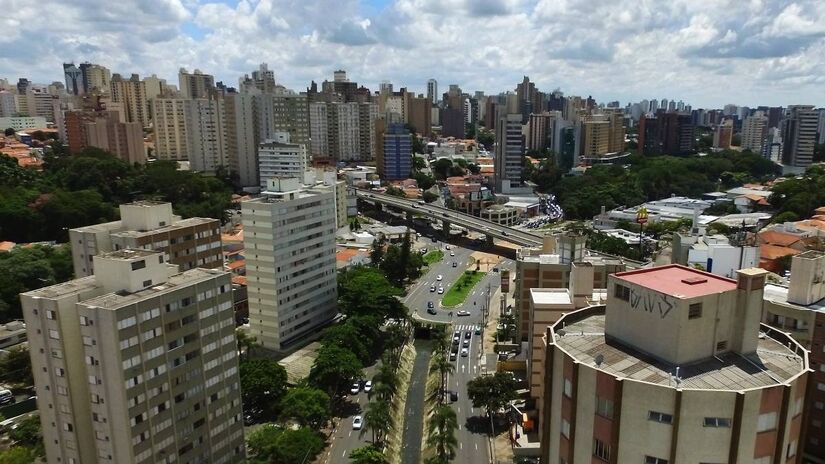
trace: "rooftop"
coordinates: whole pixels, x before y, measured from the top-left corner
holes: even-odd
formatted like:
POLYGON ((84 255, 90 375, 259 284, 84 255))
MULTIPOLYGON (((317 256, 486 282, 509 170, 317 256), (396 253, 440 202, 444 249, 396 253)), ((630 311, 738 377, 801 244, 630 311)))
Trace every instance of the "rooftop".
POLYGON ((550 305, 554 306, 567 305, 572 305, 572 301, 568 289, 532 288, 530 290, 531 299, 535 305, 550 305))
POLYGON ((119 230, 112 232, 112 236, 125 237, 138 237, 157 234, 182 228, 200 225, 218 221, 218 219, 194 217, 176 221, 168 226, 160 227, 150 230, 145 231, 131 230, 119 230))
POLYGON ((817 301, 808 305, 803 305, 796 303, 788 302, 789 287, 772 284, 767 284, 764 289, 764 300, 769 301, 773 303, 796 308, 802 308, 817 312, 825 313, 825 299, 817 301))
POLYGON ((679 298, 692 298, 735 290, 737 286, 736 281, 709 273, 679 265, 668 265, 651 268, 616 273, 615 277, 621 280, 641 286, 652 290, 679 298))
POLYGON ((787 346, 761 332, 756 352, 747 356, 732 352, 726 353, 694 363, 677 366, 652 357, 612 340, 606 340, 604 334, 604 307, 592 307, 564 316, 554 327, 564 327, 563 334, 554 334, 555 344, 577 361, 593 367, 596 363, 596 358, 601 355, 600 370, 617 377, 682 389, 703 390, 729 390, 736 391, 780 385, 803 373, 808 367, 805 359, 787 346), (679 378, 674 377, 679 367, 679 378))

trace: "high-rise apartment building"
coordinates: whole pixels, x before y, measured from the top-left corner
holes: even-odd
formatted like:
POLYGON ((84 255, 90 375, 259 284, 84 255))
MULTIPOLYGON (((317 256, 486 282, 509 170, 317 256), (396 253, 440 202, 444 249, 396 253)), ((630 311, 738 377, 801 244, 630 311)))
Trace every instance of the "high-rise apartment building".
POLYGON ((620 153, 624 152, 625 130, 626 132, 624 114, 623 110, 616 108, 607 108, 603 110, 609 124, 608 146, 607 149, 608 153, 620 153))
POLYGON ((782 124, 782 164, 798 167, 806 167, 812 165, 814 148, 816 137, 818 115, 813 106, 807 105, 792 105, 787 108, 787 112, 782 124))
POLYGON ((111 78, 112 76, 109 69, 100 65, 88 63, 84 63, 80 65, 83 76, 83 83, 86 94, 87 93, 95 92, 108 93, 110 89, 111 78))
POLYGON ((509 193, 514 189, 522 187, 523 183, 522 174, 522 157, 523 151, 521 114, 501 114, 496 125, 496 143, 494 164, 495 186, 497 193, 509 193))
POLYGON ((259 140, 265 140, 275 138, 275 132, 289 132, 291 142, 309 146, 310 140, 310 128, 309 105, 306 93, 297 93, 289 91, 273 94, 263 94, 255 96, 258 115, 259 140))
POLYGON ((733 119, 727 118, 715 127, 713 135, 713 147, 721 149, 729 149, 731 145, 733 130, 733 119))
POLYGON ((409 99, 408 106, 408 123, 415 133, 424 137, 430 137, 432 125, 432 105, 430 100, 419 95, 419 97, 413 97, 409 99))
POLYGON ((155 148, 154 153, 157 159, 162 160, 184 161, 188 159, 189 150, 188 145, 188 137, 186 127, 186 109, 188 100, 177 98, 157 98, 152 101, 152 118, 154 129, 155 148))
POLYGON ((371 160, 375 157, 376 143, 375 126, 378 115, 378 105, 373 102, 360 103, 356 102, 329 102, 317 101, 310 104, 309 114, 311 138, 310 150, 313 157, 326 158, 336 161, 364 161, 371 160))
POLYGON ((0 90, 0 117, 11 117, 16 115, 17 111, 17 105, 15 95, 12 91, 0 90))
POLYGON ((213 93, 212 98, 202 98, 187 100, 184 105, 188 156, 191 170, 208 173, 215 173, 219 167, 228 167, 229 159, 226 144, 226 125, 223 98, 213 93))
POLYGON ((215 87, 214 76, 202 73, 199 69, 195 69, 193 73, 189 73, 184 67, 179 70, 179 90, 182 97, 189 99, 200 99, 209 98, 215 87))
POLYGON ((404 125, 395 123, 388 126, 382 133, 379 141, 382 145, 381 156, 377 158, 378 172, 382 179, 389 180, 402 180, 410 177, 412 166, 412 144, 411 135, 404 125))
POLYGON ((736 281, 675 264, 613 274, 608 277, 607 303, 564 314, 555 324, 546 328, 545 375, 538 378, 543 394, 542 416, 538 418, 542 462, 673 463, 801 463, 804 402, 810 367, 806 350, 785 333, 759 324, 767 271, 755 268, 739 270, 736 281))
POLYGON ((602 157, 608 153, 610 137, 610 123, 604 115, 597 114, 585 117, 580 123, 581 127, 581 157, 591 160, 602 157))
POLYGON ((51 463, 83 464, 194 463, 236 463, 244 460, 243 425, 230 274, 218 270, 196 269, 180 272, 177 266, 166 263, 163 253, 146 250, 122 250, 95 256, 95 274, 21 294, 47 460, 51 463))
POLYGON ((658 111, 655 115, 645 115, 639 120, 638 145, 641 154, 650 156, 661 155, 679 155, 692 153, 695 149, 695 127, 690 114, 682 114, 671 112, 658 111))
POLYGON ((82 71, 73 63, 63 63, 63 69, 66 88, 66 91, 73 95, 83 95, 85 91, 82 71))
POLYGON ((335 316, 337 298, 335 248, 336 213, 335 186, 303 186, 297 178, 275 178, 269 180, 268 188, 262 196, 242 203, 249 305, 250 332, 267 350, 282 351, 298 340, 327 323, 335 316))
POLYGON ((540 113, 544 110, 543 99, 543 95, 537 89, 534 82, 530 82, 529 77, 524 76, 523 81, 516 86, 516 96, 519 106, 518 110, 522 116, 522 123, 526 123, 531 113, 540 113))
POLYGON ((429 79, 427 82, 427 100, 433 105, 438 105, 438 85, 436 79, 429 79))
POLYGON ((286 177, 303 179, 308 167, 307 151, 305 145, 290 143, 289 133, 276 133, 276 138, 268 140, 259 144, 258 154, 260 186, 263 191, 267 188, 269 179, 277 177, 286 177))
POLYGON ((94 273, 94 256, 107 252, 127 249, 143 249, 159 251, 165 254, 165 261, 179 266, 183 271, 198 267, 209 268, 220 268, 223 264, 220 229, 220 221, 212 218, 191 218, 185 219, 173 214, 170 202, 138 201, 119 205, 121 220, 87 226, 68 230, 72 248, 72 257, 75 277, 89 276, 94 273))
POLYGON ((237 93, 233 92, 223 95, 226 127, 226 146, 230 171, 238 175, 238 181, 242 187, 254 187, 259 185, 257 150, 257 143, 259 134, 257 105, 258 101, 253 94, 245 93, 237 93))
POLYGON ((84 133, 86 138, 84 146, 97 147, 110 152, 131 165, 137 163, 142 164, 146 162, 146 152, 143 139, 143 128, 137 122, 120 122, 118 111, 103 111, 98 113, 93 121, 85 123, 84 133))
POLYGON ((743 150, 749 150, 757 154, 764 154, 767 137, 768 119, 760 112, 757 113, 745 119, 743 123, 742 130, 741 146, 743 150))
POLYGON ((530 114, 528 119, 527 128, 527 133, 525 139, 525 147, 526 151, 535 151, 539 152, 552 146, 553 128, 553 115, 547 111, 539 114, 530 114))
POLYGON ((141 81, 138 74, 132 74, 128 80, 122 78, 121 74, 114 74, 110 82, 111 96, 113 102, 119 103, 123 106, 126 116, 127 122, 138 122, 144 128, 149 126, 150 115, 145 82, 141 81))

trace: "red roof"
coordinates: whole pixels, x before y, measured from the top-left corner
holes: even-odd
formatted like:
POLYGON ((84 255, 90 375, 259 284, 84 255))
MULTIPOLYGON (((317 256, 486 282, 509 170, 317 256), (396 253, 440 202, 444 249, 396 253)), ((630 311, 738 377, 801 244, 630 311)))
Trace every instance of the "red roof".
POLYGON ((762 259, 772 260, 780 258, 786 256, 791 255, 795 255, 800 253, 800 251, 790 247, 768 244, 761 244, 760 247, 760 255, 762 259))
POLYGON ((736 289, 737 285, 736 281, 709 273, 679 265, 669 265, 657 267, 616 273, 616 278, 662 293, 679 298, 691 298, 731 291, 736 289))
POLYGON ((800 236, 785 233, 774 230, 768 230, 759 233, 759 238, 762 244, 768 244, 777 245, 785 247, 792 245, 801 240, 800 236))

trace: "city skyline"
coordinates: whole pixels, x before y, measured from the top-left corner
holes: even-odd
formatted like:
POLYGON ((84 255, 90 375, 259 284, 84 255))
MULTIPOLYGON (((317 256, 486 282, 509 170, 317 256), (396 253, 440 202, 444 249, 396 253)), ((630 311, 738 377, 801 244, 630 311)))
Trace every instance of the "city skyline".
POLYGON ((152 6, 124 1, 101 10, 91 2, 32 6, 20 5, 14 17, 1 20, 9 33, 0 40, 6 53, 0 56, 0 75, 12 82, 22 76, 43 84, 61 80, 60 63, 88 61, 102 64, 118 74, 155 74, 174 83, 178 68, 199 69, 232 86, 260 62, 268 62, 278 82, 299 91, 311 82, 330 78, 333 69, 346 69, 351 78, 375 91, 385 79, 425 95, 428 78, 435 78, 443 89, 450 83, 492 94, 510 90, 526 74, 545 92, 560 88, 568 95, 592 95, 597 101, 636 101, 653 98, 680 99, 707 109, 733 103, 745 106, 807 104, 822 105, 825 97, 821 72, 825 46, 825 5, 810 1, 750 1, 727 5, 707 2, 670 2, 653 6, 611 2, 485 1, 375 0, 293 5, 279 0, 203 3, 192 0, 168 0, 152 6), (44 10, 51 12, 53 26, 45 30, 34 20, 44 10), (42 40, 27 40, 36 29, 42 40))

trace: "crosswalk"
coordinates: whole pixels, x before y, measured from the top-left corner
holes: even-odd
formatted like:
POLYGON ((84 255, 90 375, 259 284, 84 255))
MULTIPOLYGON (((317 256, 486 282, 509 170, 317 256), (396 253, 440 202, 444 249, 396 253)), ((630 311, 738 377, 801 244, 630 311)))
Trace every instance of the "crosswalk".
POLYGON ((455 325, 453 326, 454 330, 467 331, 467 330, 471 331, 475 331, 475 330, 480 328, 480 326, 476 324, 465 324, 461 325, 455 325))

